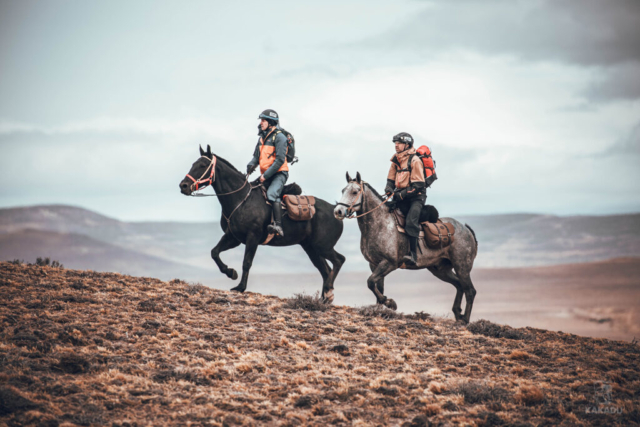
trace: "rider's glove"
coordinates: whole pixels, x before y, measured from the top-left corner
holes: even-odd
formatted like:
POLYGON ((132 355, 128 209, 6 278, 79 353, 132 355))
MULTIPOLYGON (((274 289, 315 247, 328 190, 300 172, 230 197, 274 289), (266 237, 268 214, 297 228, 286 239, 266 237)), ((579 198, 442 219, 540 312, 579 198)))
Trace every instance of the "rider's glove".
POLYGON ((395 182, 392 180, 387 180, 387 184, 385 188, 385 194, 391 195, 393 193, 395 186, 395 182))
POLYGON ((251 175, 256 168, 256 166, 254 165, 247 165, 247 175, 251 175))
POLYGON ((396 190, 396 192, 394 192, 394 200, 398 201, 403 200, 406 198, 407 194, 407 190, 406 188, 401 190, 396 190))

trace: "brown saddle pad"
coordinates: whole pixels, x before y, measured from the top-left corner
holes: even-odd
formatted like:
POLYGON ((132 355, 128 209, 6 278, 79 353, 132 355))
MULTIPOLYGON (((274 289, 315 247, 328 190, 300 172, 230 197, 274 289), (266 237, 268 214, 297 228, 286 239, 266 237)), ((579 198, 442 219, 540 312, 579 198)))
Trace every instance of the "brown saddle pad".
POLYGON ((296 221, 308 221, 314 216, 316 211, 315 206, 315 199, 313 196, 293 195, 285 195, 283 198, 284 206, 290 219, 296 221))
POLYGON ((450 245, 454 240, 455 227, 449 223, 444 223, 439 219, 436 224, 427 222, 421 223, 424 233, 424 238, 428 247, 432 249, 442 249, 450 245))
POLYGON ((398 226, 404 229, 406 226, 406 218, 404 214, 398 209, 397 208, 393 210, 398 226))

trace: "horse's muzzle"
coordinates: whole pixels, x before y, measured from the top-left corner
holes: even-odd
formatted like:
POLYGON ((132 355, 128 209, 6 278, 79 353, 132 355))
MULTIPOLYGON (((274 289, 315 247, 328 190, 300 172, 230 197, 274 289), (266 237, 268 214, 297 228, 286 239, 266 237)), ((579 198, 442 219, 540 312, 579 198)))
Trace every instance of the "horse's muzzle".
POLYGON ((179 184, 181 192, 181 193, 185 195, 191 195, 192 192, 191 187, 191 183, 185 179, 179 184))
POLYGON ((346 214, 346 208, 345 208, 342 206, 337 206, 334 210, 334 214, 335 218, 339 220, 343 220, 345 218, 346 214))

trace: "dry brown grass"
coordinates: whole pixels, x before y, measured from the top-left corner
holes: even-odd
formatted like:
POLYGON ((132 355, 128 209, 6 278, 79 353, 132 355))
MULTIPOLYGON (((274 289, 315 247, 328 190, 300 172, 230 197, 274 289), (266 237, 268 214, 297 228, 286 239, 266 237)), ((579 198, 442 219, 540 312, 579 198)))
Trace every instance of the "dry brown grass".
POLYGON ((168 283, 153 279, 0 262, 0 425, 300 425, 459 425, 574 425, 578 424, 631 425, 640 421, 637 402, 640 388, 640 352, 636 344, 580 337, 535 329, 516 329, 480 320, 466 328, 449 320, 434 318, 423 313, 406 316, 377 307, 354 308, 318 305, 322 301, 298 297, 287 301, 269 296, 226 292, 174 280, 168 283), (623 414, 605 416, 585 413, 585 406, 593 405, 594 385, 599 381, 610 381, 615 404, 624 409, 623 414))

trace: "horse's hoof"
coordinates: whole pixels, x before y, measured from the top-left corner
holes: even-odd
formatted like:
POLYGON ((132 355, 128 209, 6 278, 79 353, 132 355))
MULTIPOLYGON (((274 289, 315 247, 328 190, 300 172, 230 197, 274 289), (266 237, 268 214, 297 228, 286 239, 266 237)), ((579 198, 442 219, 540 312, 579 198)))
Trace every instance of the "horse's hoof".
POLYGON ((397 306, 396 302, 392 299, 391 300, 390 298, 385 301, 384 305, 390 309, 395 311, 397 310, 397 306))
POLYGON ((334 299, 334 295, 333 290, 332 290, 325 292, 322 298, 323 298, 323 302, 327 304, 332 304, 334 299))
POLYGON ((238 274, 236 270, 235 269, 231 269, 227 272, 227 276, 232 280, 237 280, 238 278, 238 274))
MULTIPOLYGON (((245 291, 246 287, 242 287, 239 285, 235 287, 230 289, 232 291, 236 291, 242 293, 245 291)), ((237 277, 237 274, 236 275, 237 277)))

